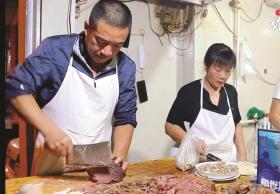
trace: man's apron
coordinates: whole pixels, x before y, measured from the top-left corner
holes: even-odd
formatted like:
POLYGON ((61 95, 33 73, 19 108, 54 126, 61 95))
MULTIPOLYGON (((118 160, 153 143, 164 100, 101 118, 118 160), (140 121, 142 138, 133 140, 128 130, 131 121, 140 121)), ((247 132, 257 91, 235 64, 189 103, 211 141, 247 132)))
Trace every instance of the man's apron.
MULTIPOLYGON (((58 91, 52 100, 47 104, 43 108, 44 113, 57 124, 59 128, 65 132, 71 139, 73 144, 85 144, 96 143, 106 141, 111 141, 112 127, 112 116, 119 97, 119 88, 117 63, 116 65, 116 73, 98 80, 94 80, 72 66, 73 57, 71 57, 65 77, 58 91)), ((48 150, 44 148, 44 138, 40 131, 36 140, 34 156, 31 175, 40 175, 58 173, 62 173, 65 167, 65 157, 58 157, 52 154, 48 150)), ((116 63, 118 59, 114 58, 111 60, 116 63)))
POLYGON ((205 141, 207 148, 208 153, 212 153, 220 158, 225 161, 236 161, 236 147, 234 143, 235 125, 233 118, 228 96, 225 88, 223 87, 225 91, 227 98, 227 102, 229 109, 228 114, 224 115, 207 110, 203 108, 203 84, 204 80, 202 78, 201 82, 200 105, 200 110, 198 115, 195 121, 190 129, 190 134, 191 132, 193 138, 199 138, 205 141))

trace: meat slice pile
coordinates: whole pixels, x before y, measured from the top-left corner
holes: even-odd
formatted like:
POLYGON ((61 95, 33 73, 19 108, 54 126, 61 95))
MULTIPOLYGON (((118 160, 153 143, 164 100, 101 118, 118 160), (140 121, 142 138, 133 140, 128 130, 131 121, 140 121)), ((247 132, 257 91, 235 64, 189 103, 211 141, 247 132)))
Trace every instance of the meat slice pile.
POLYGON ((230 184, 226 187, 222 186, 221 187, 219 194, 246 194, 250 192, 251 190, 251 185, 250 183, 242 182, 235 182, 230 184))
POLYGON ((259 185, 255 188, 253 188, 253 186, 251 183, 247 182, 233 182, 235 183, 231 183, 227 186, 223 186, 223 184, 217 193, 218 194, 246 194, 250 193, 259 194, 276 194, 273 190, 268 188, 264 188, 263 186, 259 185))
POLYGON ((109 167, 94 167, 87 169, 87 172, 91 181, 95 183, 106 184, 117 182, 120 182, 125 176, 125 174, 122 169, 121 165, 117 164, 116 164, 113 162, 112 162, 109 167))
POLYGON ((215 186, 213 182, 209 181, 205 178, 197 177, 193 175, 186 174, 186 175, 177 176, 173 175, 164 175, 146 179, 141 181, 129 182, 119 183, 105 186, 98 191, 88 188, 84 188, 82 192, 100 194, 104 193, 109 194, 187 194, 211 194, 215 193, 215 186))
POLYGON ((185 193, 192 194, 210 194, 215 193, 215 186, 213 182, 211 182, 204 178, 193 176, 195 175, 183 175, 185 176, 175 177, 177 176, 169 177, 162 177, 157 180, 157 184, 156 193, 161 194, 187 194, 185 193))

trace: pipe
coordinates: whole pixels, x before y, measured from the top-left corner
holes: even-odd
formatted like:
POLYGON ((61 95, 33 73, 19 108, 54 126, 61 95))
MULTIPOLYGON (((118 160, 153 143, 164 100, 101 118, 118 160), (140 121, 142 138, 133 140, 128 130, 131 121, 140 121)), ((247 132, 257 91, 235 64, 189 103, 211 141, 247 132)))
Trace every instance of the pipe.
POLYGON ((33 0, 27 0, 26 3, 26 19, 25 26, 26 24, 25 41, 25 56, 27 56, 32 53, 32 49, 33 31, 33 0))
POLYGON ((234 15, 233 20, 233 33, 234 31, 233 40, 233 49, 236 55, 236 67, 233 73, 233 84, 235 87, 237 91, 238 89, 238 84, 239 66, 239 42, 240 24, 240 11, 239 13, 240 5, 240 1, 238 0, 231 0, 229 4, 232 9, 234 15))
POLYGON ((26 28, 25 37, 25 56, 27 56, 31 54, 40 43, 40 20, 37 18, 40 18, 40 6, 41 2, 36 0, 27 0, 26 3, 26 19, 25 24, 26 28))

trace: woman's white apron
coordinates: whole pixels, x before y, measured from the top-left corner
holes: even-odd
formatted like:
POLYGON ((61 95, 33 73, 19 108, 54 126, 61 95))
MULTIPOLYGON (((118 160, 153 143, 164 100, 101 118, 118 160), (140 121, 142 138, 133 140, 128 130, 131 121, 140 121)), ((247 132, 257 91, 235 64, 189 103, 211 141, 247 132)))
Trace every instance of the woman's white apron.
MULTIPOLYGON (((227 98, 227 102, 229 109, 228 114, 224 115, 204 109, 203 106, 203 78, 201 82, 200 103, 200 110, 198 115, 195 121, 188 131, 192 136, 194 138, 198 138, 204 140, 205 144, 206 144, 208 153, 212 153, 220 158, 225 161, 236 161, 236 147, 234 143, 235 125, 233 118, 228 96, 225 88, 223 87, 225 90, 227 98)), ((179 148, 171 148, 171 156, 175 157, 179 148)))

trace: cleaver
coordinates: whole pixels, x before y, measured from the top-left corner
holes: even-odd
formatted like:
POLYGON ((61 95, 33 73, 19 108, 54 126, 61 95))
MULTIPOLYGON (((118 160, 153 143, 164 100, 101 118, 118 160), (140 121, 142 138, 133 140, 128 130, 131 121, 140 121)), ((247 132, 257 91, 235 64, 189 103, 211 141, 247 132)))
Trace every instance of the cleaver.
POLYGON ((111 143, 108 141, 104 142, 102 142, 93 144, 73 145, 73 161, 72 165, 81 166, 99 167, 100 166, 108 166, 112 163, 111 156, 111 143))

